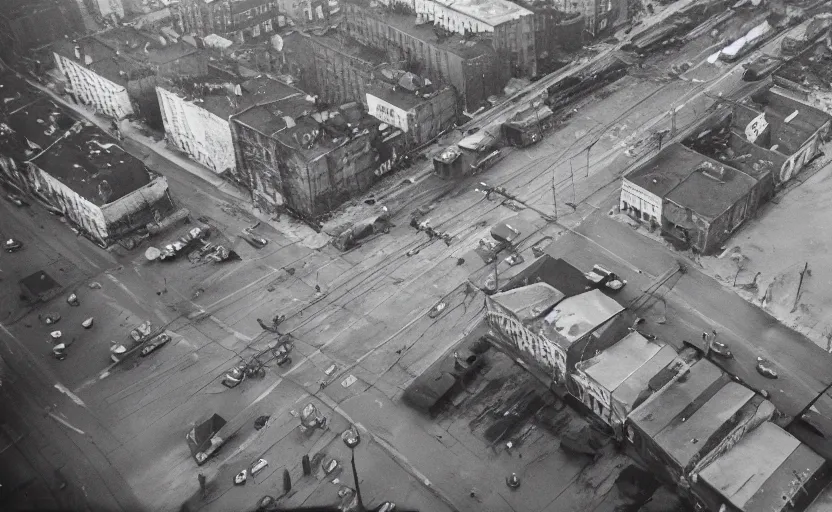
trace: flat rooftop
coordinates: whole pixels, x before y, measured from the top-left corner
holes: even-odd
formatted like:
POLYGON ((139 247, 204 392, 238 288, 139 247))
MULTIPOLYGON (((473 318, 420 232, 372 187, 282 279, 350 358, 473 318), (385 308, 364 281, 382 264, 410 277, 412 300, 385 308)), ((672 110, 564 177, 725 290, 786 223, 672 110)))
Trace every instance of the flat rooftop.
POLYGON ((825 463, 824 459, 784 430, 772 423, 765 422, 740 440, 736 445, 700 472, 699 478, 742 512, 789 510, 791 498, 804 491, 795 479, 798 474, 801 484, 810 481, 814 475, 822 469, 825 463))
POLYGON ((558 303, 543 320, 543 334, 550 340, 566 349, 586 335, 593 331, 624 310, 620 304, 597 289, 567 298, 558 303))
POLYGON ((664 197, 683 208, 688 208, 700 216, 710 219, 714 219, 733 206, 757 184, 756 180, 742 172, 726 165, 715 163, 718 173, 712 173, 710 169, 697 169, 688 175, 684 180, 664 197))
POLYGON ((363 61, 373 66, 381 64, 389 60, 385 52, 362 44, 351 37, 347 36, 343 37, 337 37, 327 34, 322 35, 307 35, 312 42, 320 44, 363 61))
POLYGON ((708 160, 708 158, 676 142, 666 147, 642 166, 626 176, 625 179, 637 186, 662 198, 688 177, 694 169, 708 160))
POLYGON ((557 304, 564 299, 565 295, 548 284, 542 283, 536 283, 492 295, 492 299, 496 301, 516 315, 521 322, 529 321, 547 313, 557 304))
POLYGON ((435 3, 447 8, 469 16, 490 26, 495 27, 510 21, 515 20, 523 16, 528 16, 533 14, 531 11, 517 4, 504 0, 427 0, 424 2, 425 8, 425 12, 431 12, 430 3, 435 3))
POLYGON ((684 469, 693 459, 737 412, 754 398, 755 394, 752 390, 732 381, 717 367, 706 359, 698 360, 690 369, 688 376, 665 387, 629 415, 630 421, 648 436, 684 469))
POLYGON ((143 162, 126 153, 113 139, 93 125, 77 122, 67 125, 72 119, 59 107, 48 99, 42 98, 18 112, 14 119, 25 122, 15 123, 27 139, 36 143, 47 151, 35 153, 31 161, 41 169, 95 205, 100 206, 110 203, 150 183, 150 176, 143 162), (53 132, 49 136, 44 132, 53 132))
POLYGON ((639 396, 647 389, 651 379, 676 358, 677 354, 674 348, 661 342, 649 340, 637 332, 632 332, 614 345, 591 359, 578 363, 578 368, 609 392, 621 404, 625 406, 625 414, 629 413, 639 396))
POLYGON ((368 91, 368 93, 406 111, 408 111, 423 103, 429 101, 437 95, 445 93, 450 90, 448 87, 441 87, 438 91, 434 85, 423 88, 416 92, 408 91, 402 88, 380 87, 375 87, 368 91), (424 95, 430 95, 425 99, 424 95))

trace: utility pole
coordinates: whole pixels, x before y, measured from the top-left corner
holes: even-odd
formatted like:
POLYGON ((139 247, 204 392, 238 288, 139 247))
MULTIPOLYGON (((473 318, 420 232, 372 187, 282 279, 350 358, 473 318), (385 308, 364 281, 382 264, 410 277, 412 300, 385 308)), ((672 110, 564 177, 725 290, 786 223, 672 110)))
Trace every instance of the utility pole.
MULTIPOLYGON (((475 190, 483 192, 486 194, 486 198, 490 198, 492 194, 496 194, 512 201, 514 201, 539 214, 542 218, 548 222, 553 222, 557 219, 552 217, 552 216, 526 203, 507 191, 504 187, 492 187, 481 181, 480 187, 482 187, 475 190)), ((553 194, 554 192, 554 182, 553 184, 553 194)))
POLYGON ((351 466, 353 474, 356 493, 357 505, 356 512, 365 512, 366 510, 363 502, 358 479, 356 465, 355 466, 354 448, 351 448, 351 466))

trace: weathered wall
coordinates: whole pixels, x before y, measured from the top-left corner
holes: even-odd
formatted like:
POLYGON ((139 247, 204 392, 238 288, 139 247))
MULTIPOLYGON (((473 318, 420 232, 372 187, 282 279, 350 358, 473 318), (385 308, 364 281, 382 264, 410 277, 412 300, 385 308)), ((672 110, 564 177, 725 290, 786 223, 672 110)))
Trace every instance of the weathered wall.
POLYGON ((36 193, 48 204, 59 210, 69 219, 92 238, 103 245, 107 245, 109 236, 107 228, 107 224, 102 211, 99 207, 85 199, 55 178, 32 163, 28 163, 29 171, 36 193))
POLYGON ((460 102, 465 110, 472 112, 479 108, 490 95, 500 94, 508 79, 508 66, 499 60, 493 49, 489 49, 487 53, 465 58, 429 41, 419 39, 387 23, 383 19, 373 16, 372 11, 361 6, 347 3, 344 7, 346 28, 349 35, 361 43, 371 47, 385 50, 391 62, 406 62, 418 75, 428 77, 432 82, 452 85, 462 97, 460 102))
POLYGON ((566 354, 559 346, 540 335, 533 332, 519 321, 513 313, 489 297, 486 297, 487 315, 488 324, 499 334, 499 341, 505 344, 512 352, 516 353, 533 365, 540 369, 550 377, 553 383, 565 385, 566 371, 566 354))
POLYGON ((148 184, 124 196, 113 202, 100 207, 105 221, 108 225, 120 222, 122 219, 131 215, 136 215, 142 210, 166 196, 168 192, 168 184, 165 176, 160 176, 155 178, 148 184))
POLYGON ((78 63, 57 53, 53 53, 58 68, 66 78, 71 86, 69 91, 78 101, 94 107, 106 115, 117 119, 121 119, 128 115, 133 114, 133 109, 125 87, 114 83, 102 77, 78 63))
POLYGON ((283 175, 288 173, 288 162, 292 154, 276 140, 238 122, 231 120, 231 127, 236 165, 230 177, 250 191, 255 205, 268 212, 274 212, 276 208, 285 204, 290 207, 287 200, 307 193, 303 190, 289 190, 283 180, 283 175))
POLYGON ((156 90, 161 110, 164 127, 168 140, 176 147, 187 154, 193 159, 217 173, 223 172, 229 169, 234 170, 236 166, 231 130, 228 120, 223 119, 163 88, 157 86, 156 90))
POLYGON ((309 162, 308 167, 310 195, 313 203, 311 210, 311 214, 316 217, 332 210, 350 198, 366 190, 371 186, 375 179, 374 171, 376 166, 377 155, 370 143, 370 137, 367 133, 350 139, 324 156, 309 162))
POLYGON ((408 149, 423 146, 445 131, 452 128, 456 124, 457 116, 456 94, 454 90, 447 88, 439 92, 434 96, 416 106, 413 111, 412 120, 408 123, 411 128, 405 136, 408 149))
POLYGON ((537 75, 537 54, 534 34, 535 16, 530 14, 495 27, 493 34, 492 45, 500 56, 505 58, 512 77, 530 78, 537 75))
POLYGON ((173 204, 169 196, 167 180, 163 177, 156 177, 148 184, 113 202, 101 207, 107 226, 109 242, 113 242, 122 236, 146 227, 148 223, 157 222, 173 210, 173 204))
POLYGON ((620 208, 624 210, 629 207, 633 207, 639 210, 640 218, 646 221, 653 217, 657 223, 661 222, 662 216, 662 198, 634 184, 625 178, 622 183, 620 199, 620 208), (642 218, 645 213, 649 216, 647 219, 642 218))
MULTIPOLYGON (((373 67, 371 63, 344 53, 338 49, 334 48, 323 42, 310 37, 311 57, 314 63, 315 80, 312 82, 316 87, 312 92, 318 95, 324 102, 336 106, 353 101, 362 103, 366 108, 366 85, 372 83, 372 71, 373 67)), ((310 59, 309 54, 305 58, 310 59)))

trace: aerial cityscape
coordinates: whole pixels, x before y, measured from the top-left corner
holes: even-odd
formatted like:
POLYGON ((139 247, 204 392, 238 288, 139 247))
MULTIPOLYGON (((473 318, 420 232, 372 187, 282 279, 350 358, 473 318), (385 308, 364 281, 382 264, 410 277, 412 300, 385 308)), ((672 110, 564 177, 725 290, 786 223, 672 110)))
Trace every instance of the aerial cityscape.
POLYGON ((349 512, 832 512, 832 269, 825 257, 832 252, 832 0, 0 0, 0 511, 198 512, 336 511, 349 512))

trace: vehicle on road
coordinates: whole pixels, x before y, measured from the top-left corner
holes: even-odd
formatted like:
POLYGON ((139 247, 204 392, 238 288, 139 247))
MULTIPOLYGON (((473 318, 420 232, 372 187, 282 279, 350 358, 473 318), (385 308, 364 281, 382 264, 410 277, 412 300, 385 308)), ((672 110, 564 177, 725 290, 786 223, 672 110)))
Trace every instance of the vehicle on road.
POLYGON ((13 253, 22 250, 23 246, 23 242, 20 241, 13 238, 8 238, 3 244, 4 250, 8 253, 13 253))
POLYGON ((221 383, 228 388, 233 388, 237 386, 245 379, 254 377, 261 378, 265 377, 267 365, 274 362, 278 367, 287 364, 291 364, 291 358, 289 355, 294 345, 289 341, 283 341, 273 348, 269 348, 253 356, 249 361, 240 363, 224 375, 221 383))
POLYGON ((620 278, 613 272, 599 265, 594 265, 592 269, 584 274, 587 279, 598 287, 604 286, 610 290, 617 291, 623 288, 627 283, 627 281, 620 278))
POLYGON ((130 331, 130 336, 135 343, 140 343, 146 340, 150 335, 152 331, 152 325, 150 321, 145 321, 140 325, 130 331))
POLYGON ((392 224, 390 220, 390 212, 386 207, 382 207, 381 213, 361 220, 348 227, 342 231, 332 239, 332 245, 341 251, 346 251, 356 246, 358 242, 374 234, 381 233, 388 233, 392 224))
POLYGON ((24 200, 18 195, 13 193, 9 193, 6 197, 11 202, 16 205, 16 206, 21 207, 29 206, 29 203, 24 200))
POLYGON ((163 261, 175 258, 180 254, 185 253, 199 241, 208 238, 210 234, 210 229, 201 227, 195 227, 188 231, 188 233, 178 239, 174 242, 163 247, 160 254, 159 259, 163 261))
POLYGON ((269 242, 269 240, 261 236, 254 234, 251 230, 251 228, 247 228, 242 232, 241 237, 254 248, 259 249, 264 248, 269 242))
POLYGON ((161 333, 152 338, 148 343, 148 344, 141 349, 140 356, 144 357, 150 354, 159 348, 170 342, 171 338, 169 334, 165 333, 161 333))

